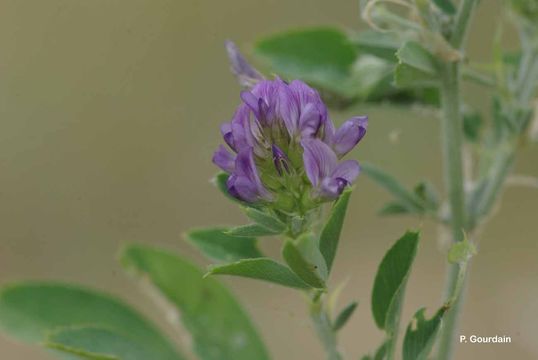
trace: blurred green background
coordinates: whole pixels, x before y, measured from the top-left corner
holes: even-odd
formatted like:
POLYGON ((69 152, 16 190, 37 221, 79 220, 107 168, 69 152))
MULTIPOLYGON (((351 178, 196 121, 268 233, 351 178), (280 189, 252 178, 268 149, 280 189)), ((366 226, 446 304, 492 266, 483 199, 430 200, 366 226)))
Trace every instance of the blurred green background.
MULTIPOLYGON (((218 125, 229 119, 238 103, 238 86, 229 72, 222 42, 229 37, 246 49, 258 36, 293 27, 334 23, 351 30, 365 27, 359 20, 357 1, 285 0, 240 0, 228 1, 190 0, 0 0, 0 284, 21 279, 53 279, 80 283, 119 295, 161 324, 177 341, 186 343, 186 334, 165 323, 163 314, 122 271, 114 260, 119 247, 126 242, 145 242, 174 249, 205 266, 205 262, 184 243, 180 234, 190 227, 214 224, 239 224, 246 221, 238 209, 221 196, 208 182, 216 170, 209 160, 220 139, 218 125)), ((458 345, 456 359, 538 359, 538 300, 537 229, 538 191, 522 188, 508 188, 502 207, 480 237, 478 256, 474 260, 460 334, 512 336, 512 345, 458 345)), ((369 299, 376 267, 388 247, 409 227, 423 228, 423 237, 407 293, 404 316, 407 322, 418 307, 426 306, 432 311, 440 304, 444 274, 444 257, 435 224, 410 218, 379 219, 375 212, 389 197, 365 177, 361 177, 354 193, 332 283, 348 282, 341 300, 359 299, 359 310, 342 334, 342 346, 352 359, 375 348, 382 335, 370 318, 369 299)), ((360 106, 345 113, 331 112, 337 123, 354 113, 370 115, 369 134, 351 156, 378 164, 398 176, 409 186, 427 177, 441 188, 438 124, 432 113, 385 107, 360 106)), ((324 359, 308 320, 302 296, 292 290, 247 280, 223 278, 235 291, 254 318, 275 359, 324 359)), ((500 10, 498 0, 482 2, 470 39, 470 56, 477 61, 488 60, 500 10)), ((8 360, 39 360, 52 359, 40 349, 20 345, 0 334, 0 358, 8 360)), ((521 152, 515 171, 538 176, 538 147, 527 147, 521 152)), ((487 93, 481 87, 468 87, 464 96, 487 109, 487 93)), ((269 239, 262 246, 274 255, 278 254, 278 243, 269 239)))

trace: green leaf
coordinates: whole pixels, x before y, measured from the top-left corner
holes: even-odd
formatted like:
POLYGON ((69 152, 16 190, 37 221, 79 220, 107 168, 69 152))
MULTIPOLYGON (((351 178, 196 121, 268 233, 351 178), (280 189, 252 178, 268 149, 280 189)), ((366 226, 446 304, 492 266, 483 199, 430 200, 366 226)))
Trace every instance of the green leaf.
POLYGON ((275 232, 262 226, 258 224, 248 224, 246 225, 240 226, 232 228, 226 231, 226 234, 236 237, 252 237, 269 236, 278 235, 280 232, 275 232))
POLYGON ((181 315, 182 323, 192 336, 193 350, 201 360, 218 360, 269 359, 268 353, 257 332, 246 313, 230 291, 214 278, 203 279, 203 272, 193 265, 177 255, 161 250, 139 245, 131 245, 124 250, 121 257, 121 262, 125 268, 144 278, 149 280, 181 315))
POLYGON ((286 225, 281 221, 273 215, 263 211, 252 208, 245 208, 245 212, 248 217, 256 223, 261 226, 277 234, 286 231, 286 225))
POLYGON ((462 241, 454 243, 451 247, 448 254, 448 261, 452 264, 454 264, 466 262, 473 256, 477 254, 476 246, 466 238, 462 241))
POLYGON ((414 193, 406 189, 400 182, 390 175, 382 170, 368 163, 361 163, 361 171, 365 174, 379 185, 383 187, 397 199, 399 204, 406 207, 409 212, 418 213, 424 213, 424 208, 419 197, 414 193))
POLYGON ((394 87, 392 83, 393 77, 394 64, 386 60, 370 55, 361 55, 354 65, 352 75, 357 84, 356 89, 356 94, 361 100, 368 101, 374 101, 379 98, 388 98, 401 90, 394 87))
POLYGON ((380 329, 391 330, 389 328, 393 322, 395 316, 399 316, 398 312, 395 308, 400 297, 404 290, 417 249, 419 236, 418 232, 407 231, 389 250, 385 255, 378 269, 374 284, 372 299, 372 311, 377 325, 380 329))
POLYGON ((208 228, 206 229, 197 229, 187 232, 185 238, 205 255, 211 259, 218 261, 230 262, 242 259, 263 257, 263 255, 257 246, 257 239, 253 237, 239 236, 230 235, 225 228, 208 228))
POLYGON ((282 252, 283 257, 295 274, 307 284, 314 288, 325 288, 325 283, 320 273, 318 266, 307 260, 296 245, 290 240, 285 242, 282 252))
POLYGON ((414 316, 413 320, 407 328, 403 344, 403 360, 427 360, 429 354, 435 342, 436 337, 441 326, 442 318, 446 310, 442 308, 436 313, 432 319, 426 320, 424 314, 425 309, 421 308, 414 316))
POLYGON ((207 275, 231 275, 244 277, 266 281, 293 288, 306 289, 310 288, 307 284, 302 281, 298 276, 287 267, 269 258, 258 258, 254 259, 245 259, 233 263, 221 265, 215 265, 210 267, 207 275))
POLYGON ((83 326, 85 327, 67 328, 62 328, 49 334, 48 339, 44 342, 46 347, 66 353, 72 354, 84 359, 99 360, 146 360, 155 358, 152 349, 148 349, 144 344, 132 338, 127 334, 121 334, 116 331, 104 328, 92 326, 83 326))
POLYGON ((65 284, 49 283, 25 282, 6 286, 0 291, 0 328, 20 340, 32 343, 40 343, 45 339, 45 335, 62 328, 92 325, 106 328, 119 333, 128 334, 132 339, 152 352, 152 359, 159 360, 177 360, 184 359, 153 325, 128 306, 110 296, 90 290, 65 284))
POLYGON ((413 88, 432 87, 437 86, 437 79, 433 76, 416 69, 406 64, 398 64, 395 69, 394 78, 395 85, 401 88, 413 88))
POLYGON ((421 201, 424 207, 429 210, 436 211, 439 206, 439 196, 433 185, 427 181, 423 181, 418 184, 414 187, 414 192, 421 201))
POLYGON ((438 71, 436 63, 434 58, 422 45, 417 42, 409 41, 404 43, 401 48, 397 51, 396 55, 399 61, 399 63, 408 65, 411 67, 429 75, 436 76, 438 71))
POLYGON ((328 271, 325 259, 320 251, 319 246, 319 238, 315 236, 313 232, 308 232, 310 233, 305 233, 300 236, 293 243, 297 249, 298 249, 305 261, 313 265, 319 277, 325 281, 328 277, 328 271))
POLYGON ((352 190, 350 189, 346 189, 335 203, 328 218, 328 219, 323 228, 320 235, 319 248, 325 260, 329 272, 330 272, 336 253, 343 224, 352 190))
POLYGON ((333 325, 333 330, 336 331, 340 330, 348 321, 351 317, 356 309, 358 305, 359 304, 355 301, 345 307, 339 314, 336 318, 333 325))
POLYGON ((384 342, 377 350, 374 356, 373 360, 384 360, 386 356, 388 342, 384 342))
POLYGON ((402 42, 395 33, 389 32, 380 32, 372 30, 366 30, 353 35, 352 40, 357 46, 361 55, 364 54, 370 54, 389 61, 393 63, 397 62, 396 53, 401 46, 402 42))
POLYGON ((406 214, 411 213, 410 209, 408 207, 401 203, 397 201, 393 201, 386 204, 378 211, 378 214, 383 216, 398 215, 406 214))
POLYGON ((374 356, 368 355, 363 356, 361 360, 384 360, 386 357, 388 341, 384 341, 378 348, 375 353, 374 356))
POLYGON ((273 71, 289 79, 301 79, 323 89, 327 90, 346 97, 353 96, 354 87, 350 82, 351 68, 357 56, 357 49, 344 33, 337 29, 326 27, 321 27, 283 32, 260 40, 255 47, 255 54, 271 67, 273 71))
POLYGON ((396 54, 399 62, 395 70, 395 84, 399 87, 407 88, 436 86, 438 83, 438 72, 437 65, 433 56, 417 42, 412 41, 408 41, 400 48, 396 54))
POLYGON ((477 111, 469 109, 463 112, 463 131, 466 139, 471 142, 475 143, 479 140, 481 131, 483 127, 484 123, 481 114, 477 111))
POLYGON ((441 10, 446 14, 449 15, 455 15, 456 13, 456 8, 452 2, 451 0, 433 0, 433 3, 441 10))

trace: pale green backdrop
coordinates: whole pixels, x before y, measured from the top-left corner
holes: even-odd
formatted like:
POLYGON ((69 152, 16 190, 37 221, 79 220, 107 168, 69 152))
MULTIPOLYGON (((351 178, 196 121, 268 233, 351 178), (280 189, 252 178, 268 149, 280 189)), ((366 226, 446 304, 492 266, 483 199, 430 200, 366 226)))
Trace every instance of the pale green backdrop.
MULTIPOLYGON (((0 0, 0 283, 21 279, 56 279, 81 283, 120 295, 157 321, 163 318, 114 261, 119 245, 132 241, 156 244, 180 251, 205 266, 205 262, 183 243, 180 234, 190 227, 217 223, 236 224, 244 221, 243 215, 208 183, 215 170, 209 159, 219 140, 218 124, 231 116, 238 101, 239 88, 229 72, 222 42, 231 37, 245 49, 260 35, 292 27, 332 23, 357 30, 360 26, 357 1, 287 0, 229 0, 0 0)), ((538 299, 537 231, 538 191, 513 187, 506 192, 503 206, 481 237, 478 256, 474 259, 461 335, 511 335, 511 345, 457 345, 457 359, 538 359, 538 299)), ((369 297, 376 267, 386 249, 408 227, 423 227, 421 248, 411 277, 404 316, 407 320, 423 304, 434 310, 440 303, 444 267, 435 225, 411 218, 381 219, 374 213, 389 197, 365 177, 358 180, 336 266, 333 284, 348 280, 343 299, 359 299, 359 311, 343 332, 342 343, 351 360, 375 347, 382 335, 375 327, 369 312, 369 297)), ((437 120, 432 113, 360 106, 345 114, 332 113, 337 122, 354 113, 370 115, 369 134, 351 156, 379 164, 399 176, 409 186, 426 177, 441 187, 437 120)), ((322 353, 310 326, 301 295, 291 290, 246 280, 226 279, 252 314, 276 360, 323 359, 322 353)), ((497 0, 483 1, 470 38, 471 57, 487 60, 499 13, 497 0)), ((39 349, 19 345, 0 334, 0 360, 43 360, 51 358, 39 349)), ((525 148, 517 164, 517 172, 538 176, 538 147, 525 148)), ((465 92, 470 99, 487 108, 486 91, 473 86, 465 92)), ((185 344, 186 335, 160 321, 170 334, 185 344)), ((263 246, 275 255, 279 245, 268 240, 263 246)))

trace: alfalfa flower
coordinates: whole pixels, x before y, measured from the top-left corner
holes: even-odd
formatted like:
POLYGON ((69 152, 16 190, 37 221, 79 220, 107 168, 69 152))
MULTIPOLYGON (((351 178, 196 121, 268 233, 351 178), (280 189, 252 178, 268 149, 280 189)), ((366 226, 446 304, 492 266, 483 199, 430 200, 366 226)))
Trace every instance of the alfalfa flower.
MULTIPOLYGON (((231 120, 221 126, 221 133, 227 146, 221 145, 213 155, 213 162, 229 175, 227 182, 227 189, 230 195, 249 203, 262 203, 289 213, 304 213, 323 202, 336 199, 346 187, 352 184, 358 176, 360 168, 358 162, 354 160, 338 161, 346 154, 353 149, 366 133, 367 121, 366 116, 351 118, 337 130, 330 119, 325 105, 316 91, 297 79, 288 84, 279 78, 269 80, 259 79, 249 90, 241 92, 242 101, 231 120)), ((250 75, 259 74, 241 57, 236 56, 231 59, 241 59, 235 70, 247 69, 250 75)))

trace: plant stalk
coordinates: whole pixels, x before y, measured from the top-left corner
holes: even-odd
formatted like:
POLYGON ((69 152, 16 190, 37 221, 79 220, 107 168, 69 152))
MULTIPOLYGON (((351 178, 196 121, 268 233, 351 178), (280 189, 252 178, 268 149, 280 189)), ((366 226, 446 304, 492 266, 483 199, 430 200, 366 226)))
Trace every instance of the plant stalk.
MULTIPOLYGON (((464 237, 465 218, 465 201, 462 156, 462 121, 460 113, 459 84, 459 63, 450 63, 444 65, 442 76, 442 108, 443 112, 442 123, 443 156, 445 183, 448 190, 451 217, 450 226, 452 242, 462 241, 464 237)), ((462 297, 460 292, 450 308, 444 318, 444 325, 440 335, 438 354, 438 360, 449 360, 452 356, 457 319, 461 307, 462 297)), ((455 293, 460 272, 458 264, 449 266, 445 292, 447 297, 455 293)))
MULTIPOLYGON (((462 241, 464 237, 464 230, 466 222, 464 182, 462 154, 462 122, 460 98, 460 62, 451 62, 443 64, 441 71, 442 130, 442 140, 444 171, 445 184, 448 190, 451 217, 450 226, 452 242, 462 241)), ((452 306, 444 317, 444 326, 441 332, 437 360, 448 360, 452 358, 454 340, 458 317, 461 307, 463 291, 458 293, 452 306)), ((462 0, 458 12, 450 40, 451 45, 456 49, 461 50, 473 10, 478 0, 462 0)), ((448 272, 448 278, 446 284, 446 296, 457 293, 455 288, 466 279, 461 279, 459 265, 451 265, 448 272)))
POLYGON ((318 336, 321 341, 327 356, 327 360, 343 360, 342 356, 338 350, 336 334, 333 328, 328 314, 324 308, 322 298, 319 294, 316 294, 312 301, 310 309, 310 315, 318 336))

